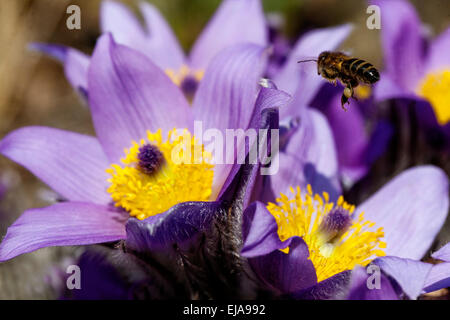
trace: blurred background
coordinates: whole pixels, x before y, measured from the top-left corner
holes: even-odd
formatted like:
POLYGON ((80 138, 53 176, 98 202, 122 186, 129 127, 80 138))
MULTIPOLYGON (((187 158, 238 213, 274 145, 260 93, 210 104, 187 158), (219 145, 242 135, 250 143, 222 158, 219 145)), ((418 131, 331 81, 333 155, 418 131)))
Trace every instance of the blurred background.
MULTIPOLYGON (((92 52, 99 33, 99 12, 100 0, 0 0, 0 139, 16 128, 32 125, 42 125, 89 134, 93 134, 89 111, 65 79, 62 66, 54 60, 27 49, 29 42, 57 43, 74 47, 88 54, 92 52), (81 30, 67 30, 66 25, 66 7, 76 3, 81 9, 81 30)), ((355 26, 353 33, 342 46, 343 50, 351 51, 353 55, 368 60, 381 69, 383 64, 378 30, 369 30, 366 26, 366 0, 263 0, 263 6, 270 19, 279 26, 289 41, 295 42, 301 34, 311 29, 337 25, 350 22, 355 26)), ((0 265, 0 299, 38 299, 53 298, 54 294, 49 287, 58 285, 48 270, 78 252, 75 248, 46 248, 20 257, 0 265)), ((0 156, 0 194, 4 184, 9 187, 0 201, 0 237, 4 236, 7 228, 26 208, 45 206, 54 196, 46 186, 26 170, 5 158, 0 156)), ((152 0, 170 23, 185 50, 188 50, 218 6, 221 0, 152 0)), ((426 1, 412 0, 429 33, 437 35, 450 25, 450 0, 430 0, 426 1)), ((136 1, 124 0, 127 5, 138 14, 136 1)), ((448 231, 440 235, 442 241, 449 241, 448 231)), ((440 160, 444 168, 448 157, 440 160)), ((444 230, 450 230, 448 222, 444 230)))

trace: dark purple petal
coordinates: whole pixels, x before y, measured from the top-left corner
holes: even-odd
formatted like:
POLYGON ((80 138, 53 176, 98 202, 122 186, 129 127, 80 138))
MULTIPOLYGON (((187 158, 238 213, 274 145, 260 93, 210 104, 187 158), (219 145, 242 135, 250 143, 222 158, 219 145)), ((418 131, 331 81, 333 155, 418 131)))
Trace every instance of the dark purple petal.
POLYGON ((356 267, 352 272, 351 281, 349 291, 346 299, 351 300, 398 300, 399 298, 397 293, 387 277, 380 272, 380 289, 376 288, 370 289, 368 287, 367 281, 370 275, 367 273, 365 268, 361 267, 356 267))
POLYGON ((440 263, 432 266, 431 270, 427 277, 426 281, 424 285, 424 292, 430 292, 435 291, 441 289, 450 287, 450 263, 446 262, 444 263, 440 263))
POLYGON ((73 201, 83 201, 104 204, 109 202, 110 198, 106 191, 108 175, 105 171, 109 164, 97 139, 93 137, 71 132, 45 127, 25 127, 12 132, 0 142, 0 153, 25 167, 47 184, 64 198, 73 201))
POLYGON ((419 166, 405 171, 397 176, 357 208, 356 212, 364 212, 365 219, 376 223, 376 227, 383 227, 385 235, 384 240, 387 244, 386 255, 417 260, 421 259, 431 245, 442 226, 446 218, 449 206, 448 191, 448 177, 442 170, 436 167, 427 165, 428 166, 419 166))
MULTIPOLYGON (((329 50, 335 50, 350 33, 353 27, 349 24, 331 28, 314 30, 307 33, 298 40, 293 49, 287 61, 279 73, 274 79, 275 82, 279 88, 293 94, 297 91, 302 98, 303 104, 307 105, 315 95, 320 87, 325 81, 317 73, 317 66, 315 62, 300 63, 296 62, 303 59, 316 59, 321 52, 329 50)), ((294 115, 296 106, 292 106, 292 108, 286 111, 286 115, 294 115)), ((284 112, 281 117, 284 118, 284 112)))
POLYGON ((167 250, 175 244, 181 246, 183 246, 191 240, 197 237, 208 230, 216 217, 226 214, 220 202, 184 202, 174 206, 164 213, 156 215, 144 220, 140 220, 133 218, 129 219, 126 225, 127 238, 126 243, 127 247, 137 252, 144 252, 167 250))
POLYGON ((105 206, 79 202, 67 202, 65 203, 58 203, 48 207, 36 209, 32 209, 25 211, 13 225, 9 227, 7 233, 0 246, 0 261, 8 260, 22 254, 30 252, 45 247, 53 246, 84 245, 116 241, 125 238, 126 234, 122 215, 105 206))
POLYGON ((432 256, 434 259, 441 260, 446 262, 450 262, 450 243, 447 243, 446 245, 441 248, 437 251, 432 254, 432 256))
POLYGON ((309 288, 301 290, 290 295, 287 297, 301 300, 320 300, 341 299, 345 294, 350 281, 351 271, 344 271, 320 282, 309 288))
POLYGON ((276 250, 266 255, 250 258, 249 262, 253 270, 262 282, 270 288, 277 290, 279 293, 284 294, 292 293, 312 286, 318 282, 313 264, 309 258, 309 251, 305 242, 300 237, 293 237, 289 247, 289 253, 287 254, 279 250, 276 250))
MULTIPOLYGON (((130 257, 127 257, 127 263, 122 266, 123 270, 119 270, 112 262, 107 253, 111 250, 110 256, 113 250, 116 256, 120 253, 116 250, 103 247, 98 246, 95 246, 87 248, 76 262, 76 264, 80 269, 81 273, 80 282, 81 288, 74 290, 66 289, 60 299, 67 300, 123 300, 132 298, 130 295, 130 287, 121 273, 125 269, 128 273, 136 272, 136 268, 131 269, 130 257)), ((69 274, 62 272, 64 284, 66 287, 66 280, 69 274)), ((137 274, 133 274, 133 278, 137 278, 137 274)))
POLYGON ((110 161, 117 162, 123 155, 123 149, 131 146, 131 142, 145 138, 147 129, 154 132, 162 128, 164 138, 168 131, 174 128, 190 128, 192 124, 190 108, 180 89, 156 66, 146 57, 140 53, 124 46, 115 44, 110 35, 106 34, 99 39, 93 55, 89 71, 89 102, 91 107, 93 120, 97 135, 110 161))
POLYGON ((148 37, 147 41, 148 45, 148 51, 146 53, 152 60, 156 64, 161 68, 165 69, 169 68, 177 71, 185 62, 185 57, 181 47, 171 28, 157 9, 152 4, 145 2, 141 2, 140 7, 147 26, 148 37))
POLYGON ((415 260, 406 259, 390 256, 386 256, 374 260, 373 263, 379 266, 383 271, 385 273, 394 279, 410 299, 416 299, 421 294, 428 275, 433 265, 415 260))
POLYGON ((202 33, 198 38, 191 51, 190 58, 190 64, 193 69, 206 69, 213 58, 217 54, 222 50, 230 46, 242 43, 253 43, 262 46, 266 46, 268 39, 267 31, 264 14, 260 0, 247 0, 243 1, 229 0, 224 0, 202 33))
MULTIPOLYGON (((273 155, 269 154, 272 148, 272 141, 271 130, 279 128, 279 124, 278 107, 281 107, 288 103, 290 96, 282 91, 274 89, 262 88, 259 93, 255 106, 254 113, 252 116, 249 127, 258 131, 259 140, 267 149, 266 155, 258 154, 258 164, 251 164, 248 156, 244 165, 236 163, 233 166, 222 188, 218 198, 224 199, 228 197, 225 193, 230 193, 233 182, 243 184, 236 181, 235 177, 241 169, 248 174, 248 179, 244 198, 243 207, 245 208, 249 203, 253 188, 256 182, 256 179, 263 169, 259 166, 262 162, 269 171, 274 165, 273 155), (267 130, 267 137, 261 137, 259 134, 259 129, 267 130), (273 156, 270 160, 268 156, 273 156), (248 166, 252 168, 242 168, 248 166)), ((261 146, 258 141, 258 145, 254 144, 253 147, 261 146)), ((250 150, 248 145, 246 151, 250 150)))
POLYGON ((82 93, 84 94, 88 91, 87 75, 90 59, 87 55, 75 49, 68 47, 57 45, 52 45, 37 43, 33 43, 31 46, 32 49, 43 52, 53 57, 58 60, 63 64, 66 77, 71 85, 82 93))
POLYGON ((433 41, 429 49, 426 65, 426 73, 431 72, 442 71, 450 68, 450 56, 448 52, 450 49, 450 28, 446 29, 440 36, 433 41))
POLYGON ((148 39, 139 21, 136 17, 130 10, 128 7, 121 3, 116 1, 104 1, 101 3, 100 14, 100 26, 102 33, 111 33, 117 43, 128 46, 146 55, 149 50, 148 39))
POLYGON ((264 204, 260 202, 254 202, 244 211, 243 218, 243 231, 244 243, 240 254, 245 257, 254 257, 268 254, 279 249, 283 249, 290 245, 292 239, 289 239, 283 242, 279 239, 278 230, 278 226, 275 219, 272 215, 266 208, 264 204))
POLYGON ((414 91, 423 71, 423 55, 424 51, 421 33, 421 23, 416 13, 414 8, 408 1, 400 0, 374 0, 372 3, 379 6, 382 14, 381 27, 382 43, 384 52, 386 69, 393 81, 401 88, 414 91))
MULTIPOLYGON (((244 44, 227 48, 214 58, 207 69, 194 98, 193 105, 194 119, 202 122, 203 131, 211 128, 222 131, 224 138, 226 129, 241 129, 245 130, 249 127, 252 115, 255 114, 255 103, 258 91, 258 82, 262 73, 266 59, 263 48, 253 44, 244 44)), ((224 147, 222 159, 216 158, 217 163, 214 169, 213 196, 218 194, 232 167, 232 164, 221 164, 235 161, 226 161, 228 156, 224 147)))

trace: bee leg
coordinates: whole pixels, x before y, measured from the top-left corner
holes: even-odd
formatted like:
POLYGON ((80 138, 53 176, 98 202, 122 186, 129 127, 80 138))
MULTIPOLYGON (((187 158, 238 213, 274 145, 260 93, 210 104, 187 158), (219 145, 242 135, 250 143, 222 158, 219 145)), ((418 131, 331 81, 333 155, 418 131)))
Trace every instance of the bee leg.
POLYGON ((345 88, 342 96, 341 99, 342 108, 346 111, 348 110, 345 108, 345 104, 348 103, 349 105, 349 98, 352 97, 353 97, 353 88, 351 86, 347 85, 346 88, 345 88))
POLYGON ((342 108, 344 111, 347 111, 347 107, 346 109, 345 105, 348 101, 348 98, 344 95, 346 94, 342 94, 341 98, 341 102, 342 108))

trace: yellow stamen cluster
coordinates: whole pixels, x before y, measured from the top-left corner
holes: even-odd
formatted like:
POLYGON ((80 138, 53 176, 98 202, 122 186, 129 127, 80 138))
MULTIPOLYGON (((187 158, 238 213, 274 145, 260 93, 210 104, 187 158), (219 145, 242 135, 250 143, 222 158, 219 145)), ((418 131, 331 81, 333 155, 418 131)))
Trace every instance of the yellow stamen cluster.
POLYGON ((125 156, 121 161, 124 165, 113 164, 106 170, 112 177, 107 181, 111 184, 108 190, 116 206, 124 208, 132 216, 142 219, 164 212, 176 204, 187 201, 208 201, 212 193, 213 165, 209 163, 211 158, 210 153, 204 151, 203 145, 199 145, 186 129, 181 133, 174 129, 168 133, 168 138, 164 142, 160 129, 155 133, 147 132, 147 142, 143 139, 138 143, 132 141, 132 147, 125 150, 125 156), (164 156, 164 163, 156 172, 150 175, 142 171, 138 165, 139 148, 148 143, 156 146, 164 156))
POLYGON ((447 69, 440 72, 432 73, 428 74, 421 83, 418 88, 418 94, 428 100, 432 106, 436 115, 437 120, 439 124, 444 125, 450 121, 450 69, 447 69))
POLYGON ((184 65, 178 70, 168 69, 165 70, 165 72, 174 83, 178 86, 180 86, 185 78, 189 76, 192 76, 198 82, 200 82, 203 77, 204 73, 204 71, 198 70, 191 70, 188 66, 184 65))
MULTIPOLYGON (((385 235, 382 229, 372 230, 375 224, 365 220, 362 212, 357 219, 352 220, 351 225, 345 230, 330 241, 323 233, 320 226, 325 217, 335 207, 334 203, 329 202, 329 196, 325 191, 322 196, 313 193, 311 188, 308 184, 307 192, 303 196, 299 187, 295 190, 291 188, 292 198, 282 194, 276 200, 277 204, 268 203, 267 208, 275 218, 278 226, 278 235, 282 241, 294 236, 302 237, 309 249, 310 259, 314 265, 319 282, 345 270, 351 270, 357 265, 366 266, 374 257, 386 255, 381 249, 386 248, 386 243, 379 240, 385 235)), ((355 207, 345 202, 342 196, 338 200, 336 206, 345 209, 351 215, 355 207)), ((288 252, 288 248, 281 251, 288 252)))

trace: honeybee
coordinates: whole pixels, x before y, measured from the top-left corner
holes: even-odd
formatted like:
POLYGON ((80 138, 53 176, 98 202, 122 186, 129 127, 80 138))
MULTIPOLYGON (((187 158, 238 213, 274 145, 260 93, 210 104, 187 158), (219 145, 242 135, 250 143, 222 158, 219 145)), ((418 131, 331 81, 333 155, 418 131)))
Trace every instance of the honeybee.
POLYGON ((358 86, 361 83, 372 84, 378 81, 380 78, 379 72, 372 64, 361 59, 351 57, 341 52, 335 52, 325 51, 320 54, 317 59, 302 60, 297 62, 317 61, 317 73, 335 85, 338 78, 345 87, 341 99, 342 108, 346 111, 347 110, 344 105, 349 102, 349 98, 353 98, 357 100, 354 96, 354 88, 358 86))

